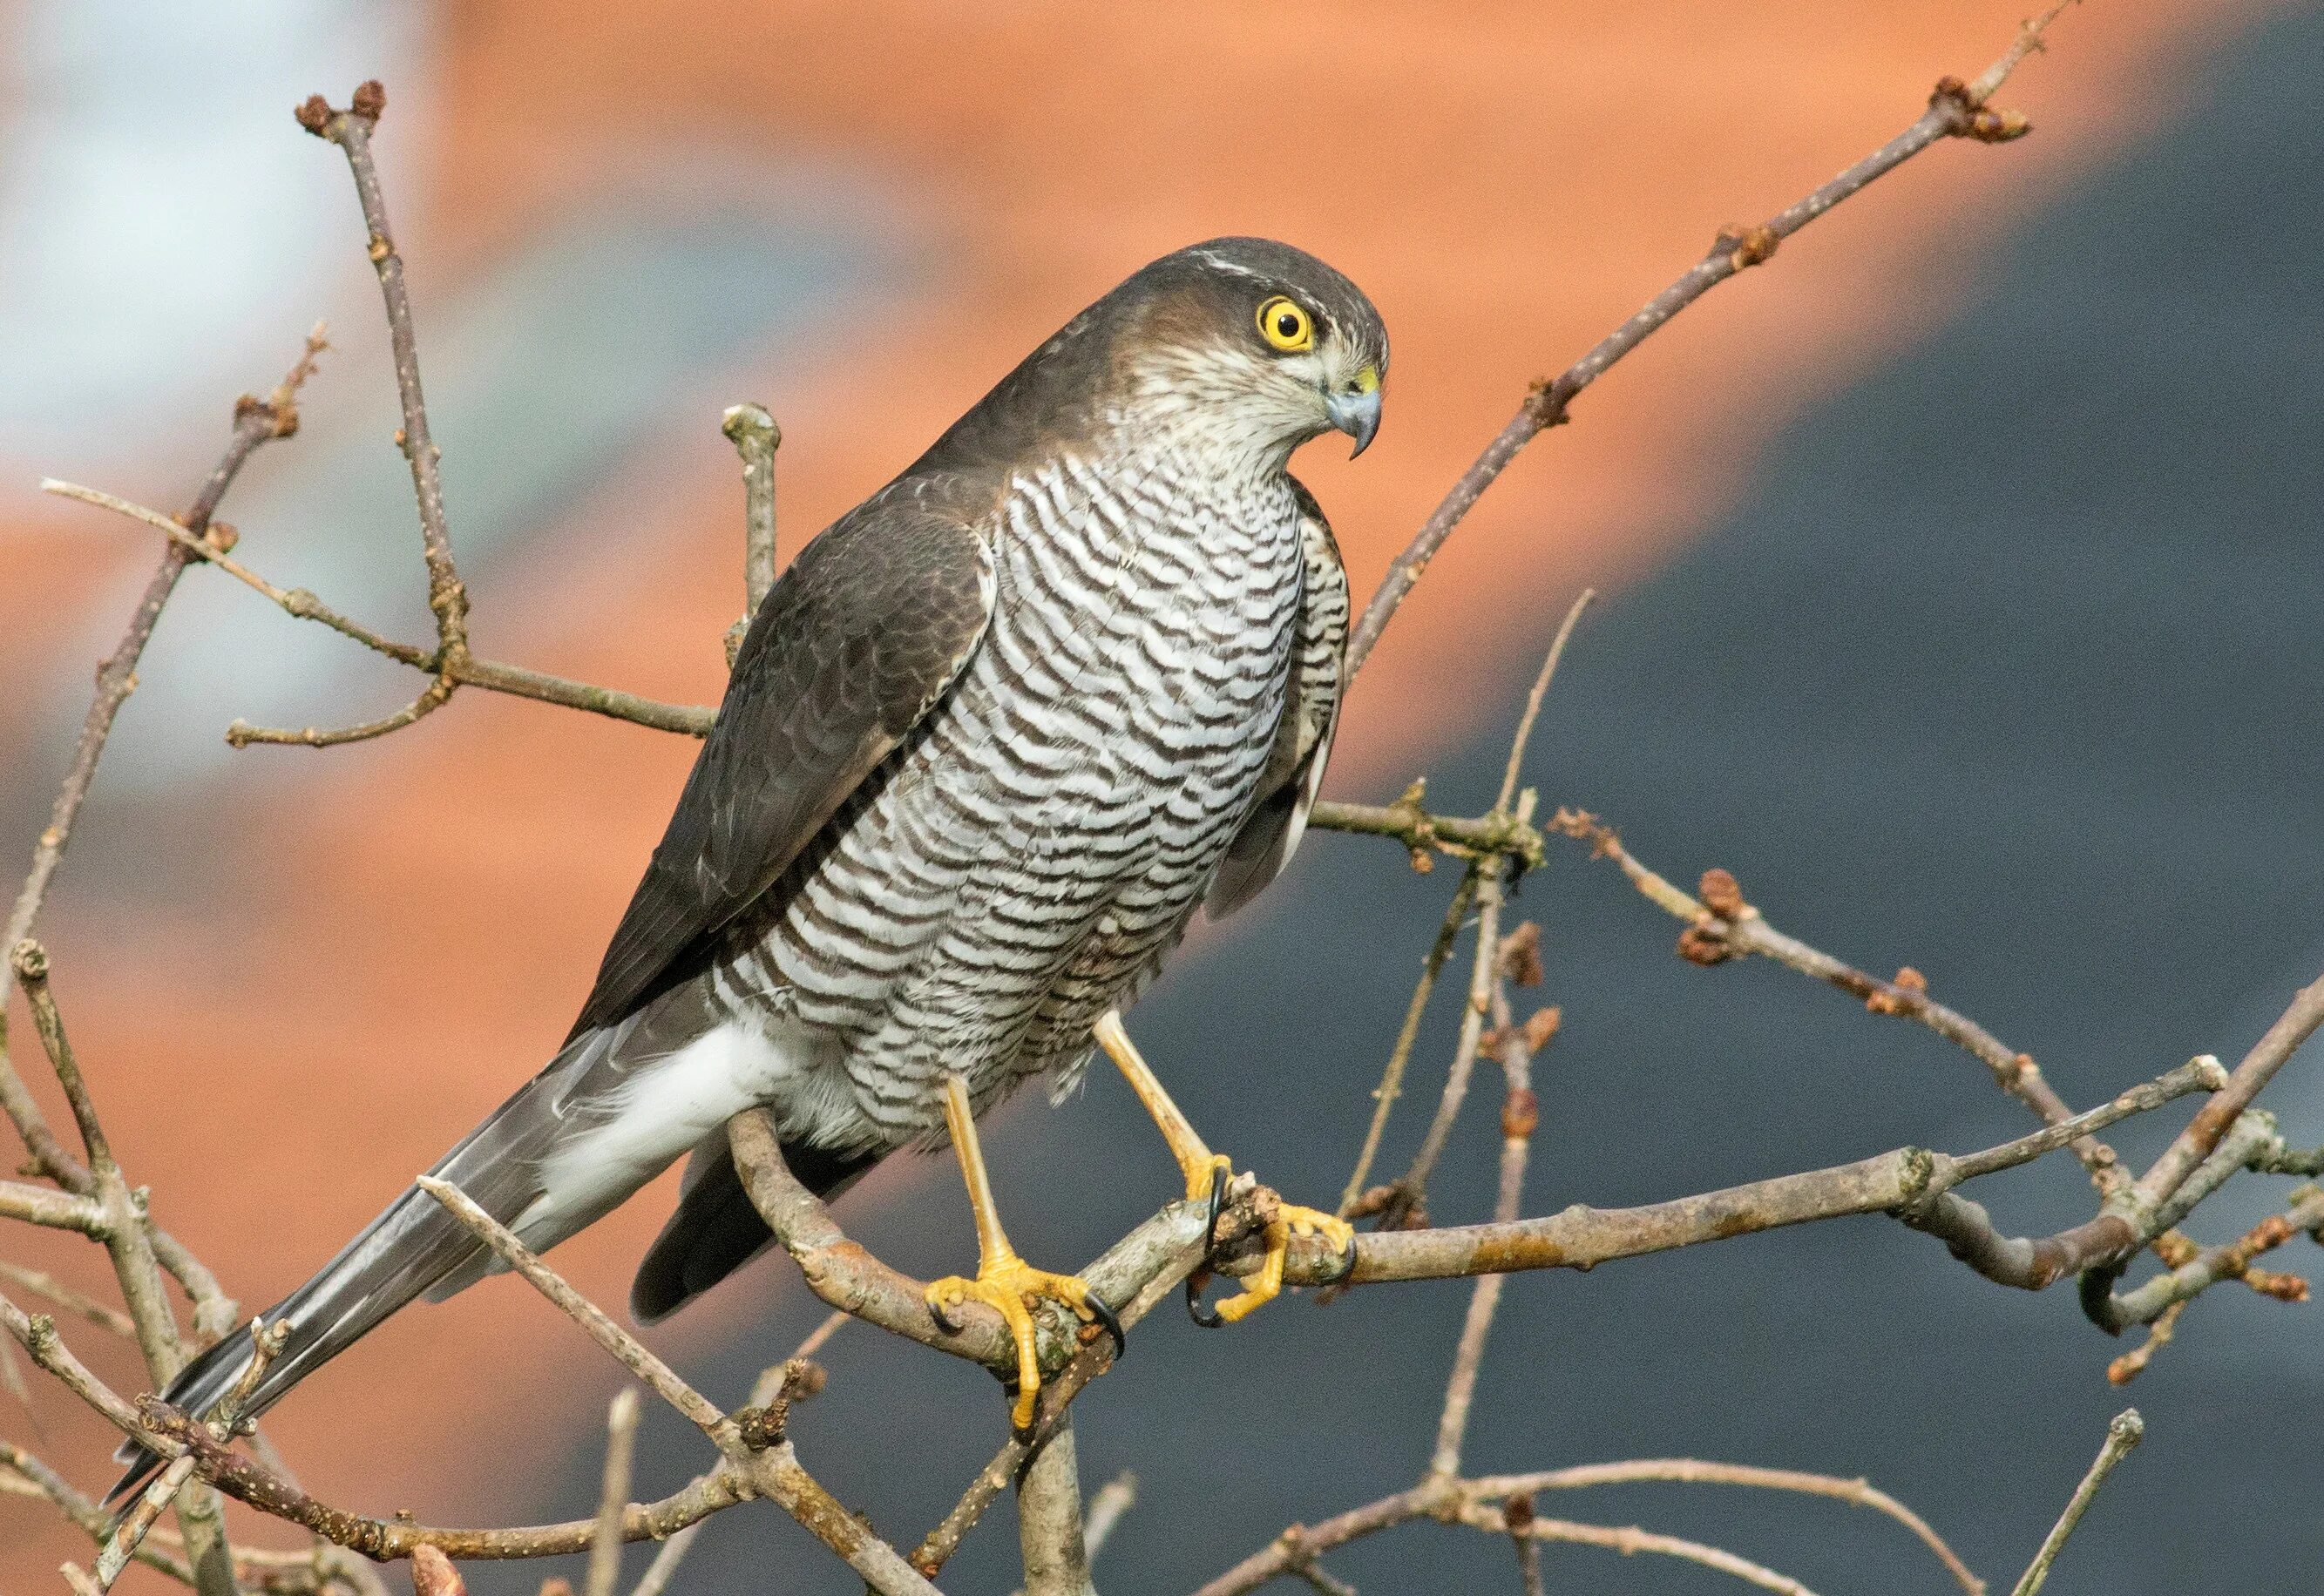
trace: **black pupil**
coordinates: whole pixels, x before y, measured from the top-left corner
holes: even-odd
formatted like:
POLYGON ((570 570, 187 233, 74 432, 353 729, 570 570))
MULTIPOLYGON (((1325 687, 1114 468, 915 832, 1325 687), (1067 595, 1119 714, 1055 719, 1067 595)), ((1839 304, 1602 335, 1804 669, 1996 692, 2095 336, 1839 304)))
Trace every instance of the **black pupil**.
POLYGON ((1286 309, 1278 313, 1276 323, 1278 336, 1287 339, 1297 337, 1301 327, 1300 318, 1296 311, 1286 309))

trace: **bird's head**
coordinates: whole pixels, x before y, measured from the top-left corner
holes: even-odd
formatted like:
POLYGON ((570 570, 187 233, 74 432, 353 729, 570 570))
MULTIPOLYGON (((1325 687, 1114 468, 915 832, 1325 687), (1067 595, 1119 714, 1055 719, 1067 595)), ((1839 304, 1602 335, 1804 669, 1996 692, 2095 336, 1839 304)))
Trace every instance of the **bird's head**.
POLYGON ((1140 411, 1173 412, 1193 420, 1205 431, 1281 460, 1300 445, 1331 429, 1348 433, 1360 455, 1378 430, 1388 358, 1387 332, 1376 309, 1356 284, 1323 262, 1286 244, 1259 238, 1232 237, 1211 240, 1166 255, 1134 275, 1093 310, 1114 310, 1113 357, 1140 411))

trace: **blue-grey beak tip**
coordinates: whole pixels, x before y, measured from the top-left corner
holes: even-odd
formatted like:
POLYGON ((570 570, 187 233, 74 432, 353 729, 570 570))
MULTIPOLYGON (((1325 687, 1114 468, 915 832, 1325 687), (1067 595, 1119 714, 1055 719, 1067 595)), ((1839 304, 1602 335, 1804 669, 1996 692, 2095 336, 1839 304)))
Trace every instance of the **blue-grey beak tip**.
POLYGON ((1380 391, 1376 387, 1364 392, 1333 395, 1327 405, 1331 425, 1350 436, 1354 444, 1350 458, 1360 456, 1371 442, 1379 429, 1382 411, 1380 391))

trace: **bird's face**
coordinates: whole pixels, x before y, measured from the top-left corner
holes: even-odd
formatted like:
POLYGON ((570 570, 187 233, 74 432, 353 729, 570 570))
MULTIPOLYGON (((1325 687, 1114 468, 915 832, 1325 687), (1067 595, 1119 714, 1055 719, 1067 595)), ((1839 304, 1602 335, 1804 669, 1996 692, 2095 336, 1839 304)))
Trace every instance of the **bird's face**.
POLYGON ((1386 339, 1381 337, 1377 356, 1360 332, 1343 328, 1322 308, 1286 291, 1261 299, 1252 316, 1259 336, 1259 388, 1283 410, 1286 424, 1297 423, 1299 442, 1329 428, 1345 432, 1354 440, 1351 455, 1360 455, 1376 434, 1381 413, 1386 339))
POLYGON ((1348 434, 1360 455, 1378 431, 1388 360, 1388 338, 1378 312, 1355 284, 1323 263, 1287 245, 1255 239, 1221 239, 1167 255, 1124 285, 1124 291, 1139 289, 1145 311, 1129 345, 1134 389, 1148 402, 1193 419, 1209 434, 1249 447, 1279 465, 1296 447, 1333 429, 1348 434))

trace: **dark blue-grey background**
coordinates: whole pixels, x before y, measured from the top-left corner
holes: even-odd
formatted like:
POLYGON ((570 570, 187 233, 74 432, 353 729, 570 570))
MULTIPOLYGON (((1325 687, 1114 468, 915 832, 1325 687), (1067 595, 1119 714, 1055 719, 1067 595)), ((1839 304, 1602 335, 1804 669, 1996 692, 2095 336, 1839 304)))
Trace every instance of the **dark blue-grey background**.
MULTIPOLYGON (((1545 803, 1591 807, 1675 879, 1724 863, 1778 924, 1872 969, 1912 963, 2085 1104, 2206 1049, 2234 1059, 2324 956, 2319 484, 2324 17, 2305 14, 2262 28, 2209 71, 2183 109, 1999 249, 1949 327, 1797 421, 1738 511, 1670 568, 1599 607, 1567 660, 1531 761, 1545 803)), ((2061 1292, 2016 1295, 1969 1277, 1927 1240, 1869 1218, 1511 1285, 1480 1388, 1469 1459, 1492 1471, 1636 1455, 1686 1454, 1866 1475, 1920 1508, 1978 1571, 2007 1589, 2126 1399, 2102 1376, 2116 1352, 2061 1292)), ((1674 925, 1572 850, 1524 885, 1566 1029, 1538 1067, 1544 1114, 1529 1208, 1641 1202, 1923 1141, 1961 1151, 2019 1133, 2028 1121, 1966 1055, 1773 966, 1697 970, 1670 956, 1674 925)), ((1079 1410, 1087 1483, 1134 1466, 1143 1494, 1099 1568, 1109 1592, 1185 1590, 1297 1519, 1314 1519, 1409 1483, 1424 1463, 1465 1284, 1286 1304, 1220 1336, 1159 1313, 1079 1410)), ((1319 835, 1253 927, 1180 973, 1138 1013, 1137 1029, 1198 1124, 1289 1192, 1336 1195, 1385 1045, 1452 872, 1414 879, 1368 840, 1319 835)), ((2324 1562, 2317 1313, 2217 1291, 2133 1390, 2150 1437, 2103 1497, 2049 1588, 2057 1594, 2315 1590, 2324 1562)), ((999 1439, 1001 1400, 982 1377, 853 1330, 829 1351, 835 1398, 802 1410, 796 1432, 818 1472, 908 1545, 999 1439)), ((1002 1199, 1022 1250, 1058 1267, 1087 1257, 1167 1193, 1170 1170, 1129 1093, 1097 1076, 1081 1102, 1013 1112, 992 1137, 1002 1199)), ((1654 1486, 1545 1500, 1543 1511, 1711 1537, 1831 1591, 1941 1591, 1950 1582, 1893 1523, 1833 1503, 1654 1486)), ((778 1515, 749 1511, 714 1522, 683 1584, 699 1592, 846 1591, 855 1583, 778 1515)), ((1514 1588, 1504 1544, 1424 1525, 1340 1553, 1331 1565, 1369 1594, 1514 1588)), ((820 1315, 788 1267, 762 1266, 733 1287, 760 1322, 689 1372, 732 1393, 820 1315)), ((1551 1589, 1669 1593, 1735 1588, 1705 1570, 1552 1548, 1551 1589)), ((2088 1188, 2062 1160, 1980 1190, 2011 1227, 2049 1229, 2087 1215, 2088 1188)), ((1487 1210, 1495 1091, 1473 1101, 1434 1200, 1447 1222, 1487 1210)), ((864 1241, 923 1274, 955 1267, 964 1236, 851 1204, 864 1241)), ((1014 1527, 1004 1506, 954 1564, 953 1589, 1002 1591, 1014 1582, 1014 1527)), ((1434 1014, 1388 1160, 1407 1154, 1449 1050, 1452 1006, 1434 1014)), ((1433 797, 1468 810, 1489 798, 1500 730, 1435 769, 1433 797)), ((573 1472, 538 1511, 586 1510, 599 1392, 575 1392, 573 1472)), ((656 1419, 643 1484, 666 1489, 701 1462, 699 1441, 656 1419)), ((2299 1063, 2276 1095, 2291 1134, 2324 1138, 2313 1061, 2299 1063)), ((477 1571, 480 1589, 530 1588, 539 1571, 477 1571)), ((2209 1241, 2258 1213, 2248 1205, 2198 1223, 2209 1241)))

